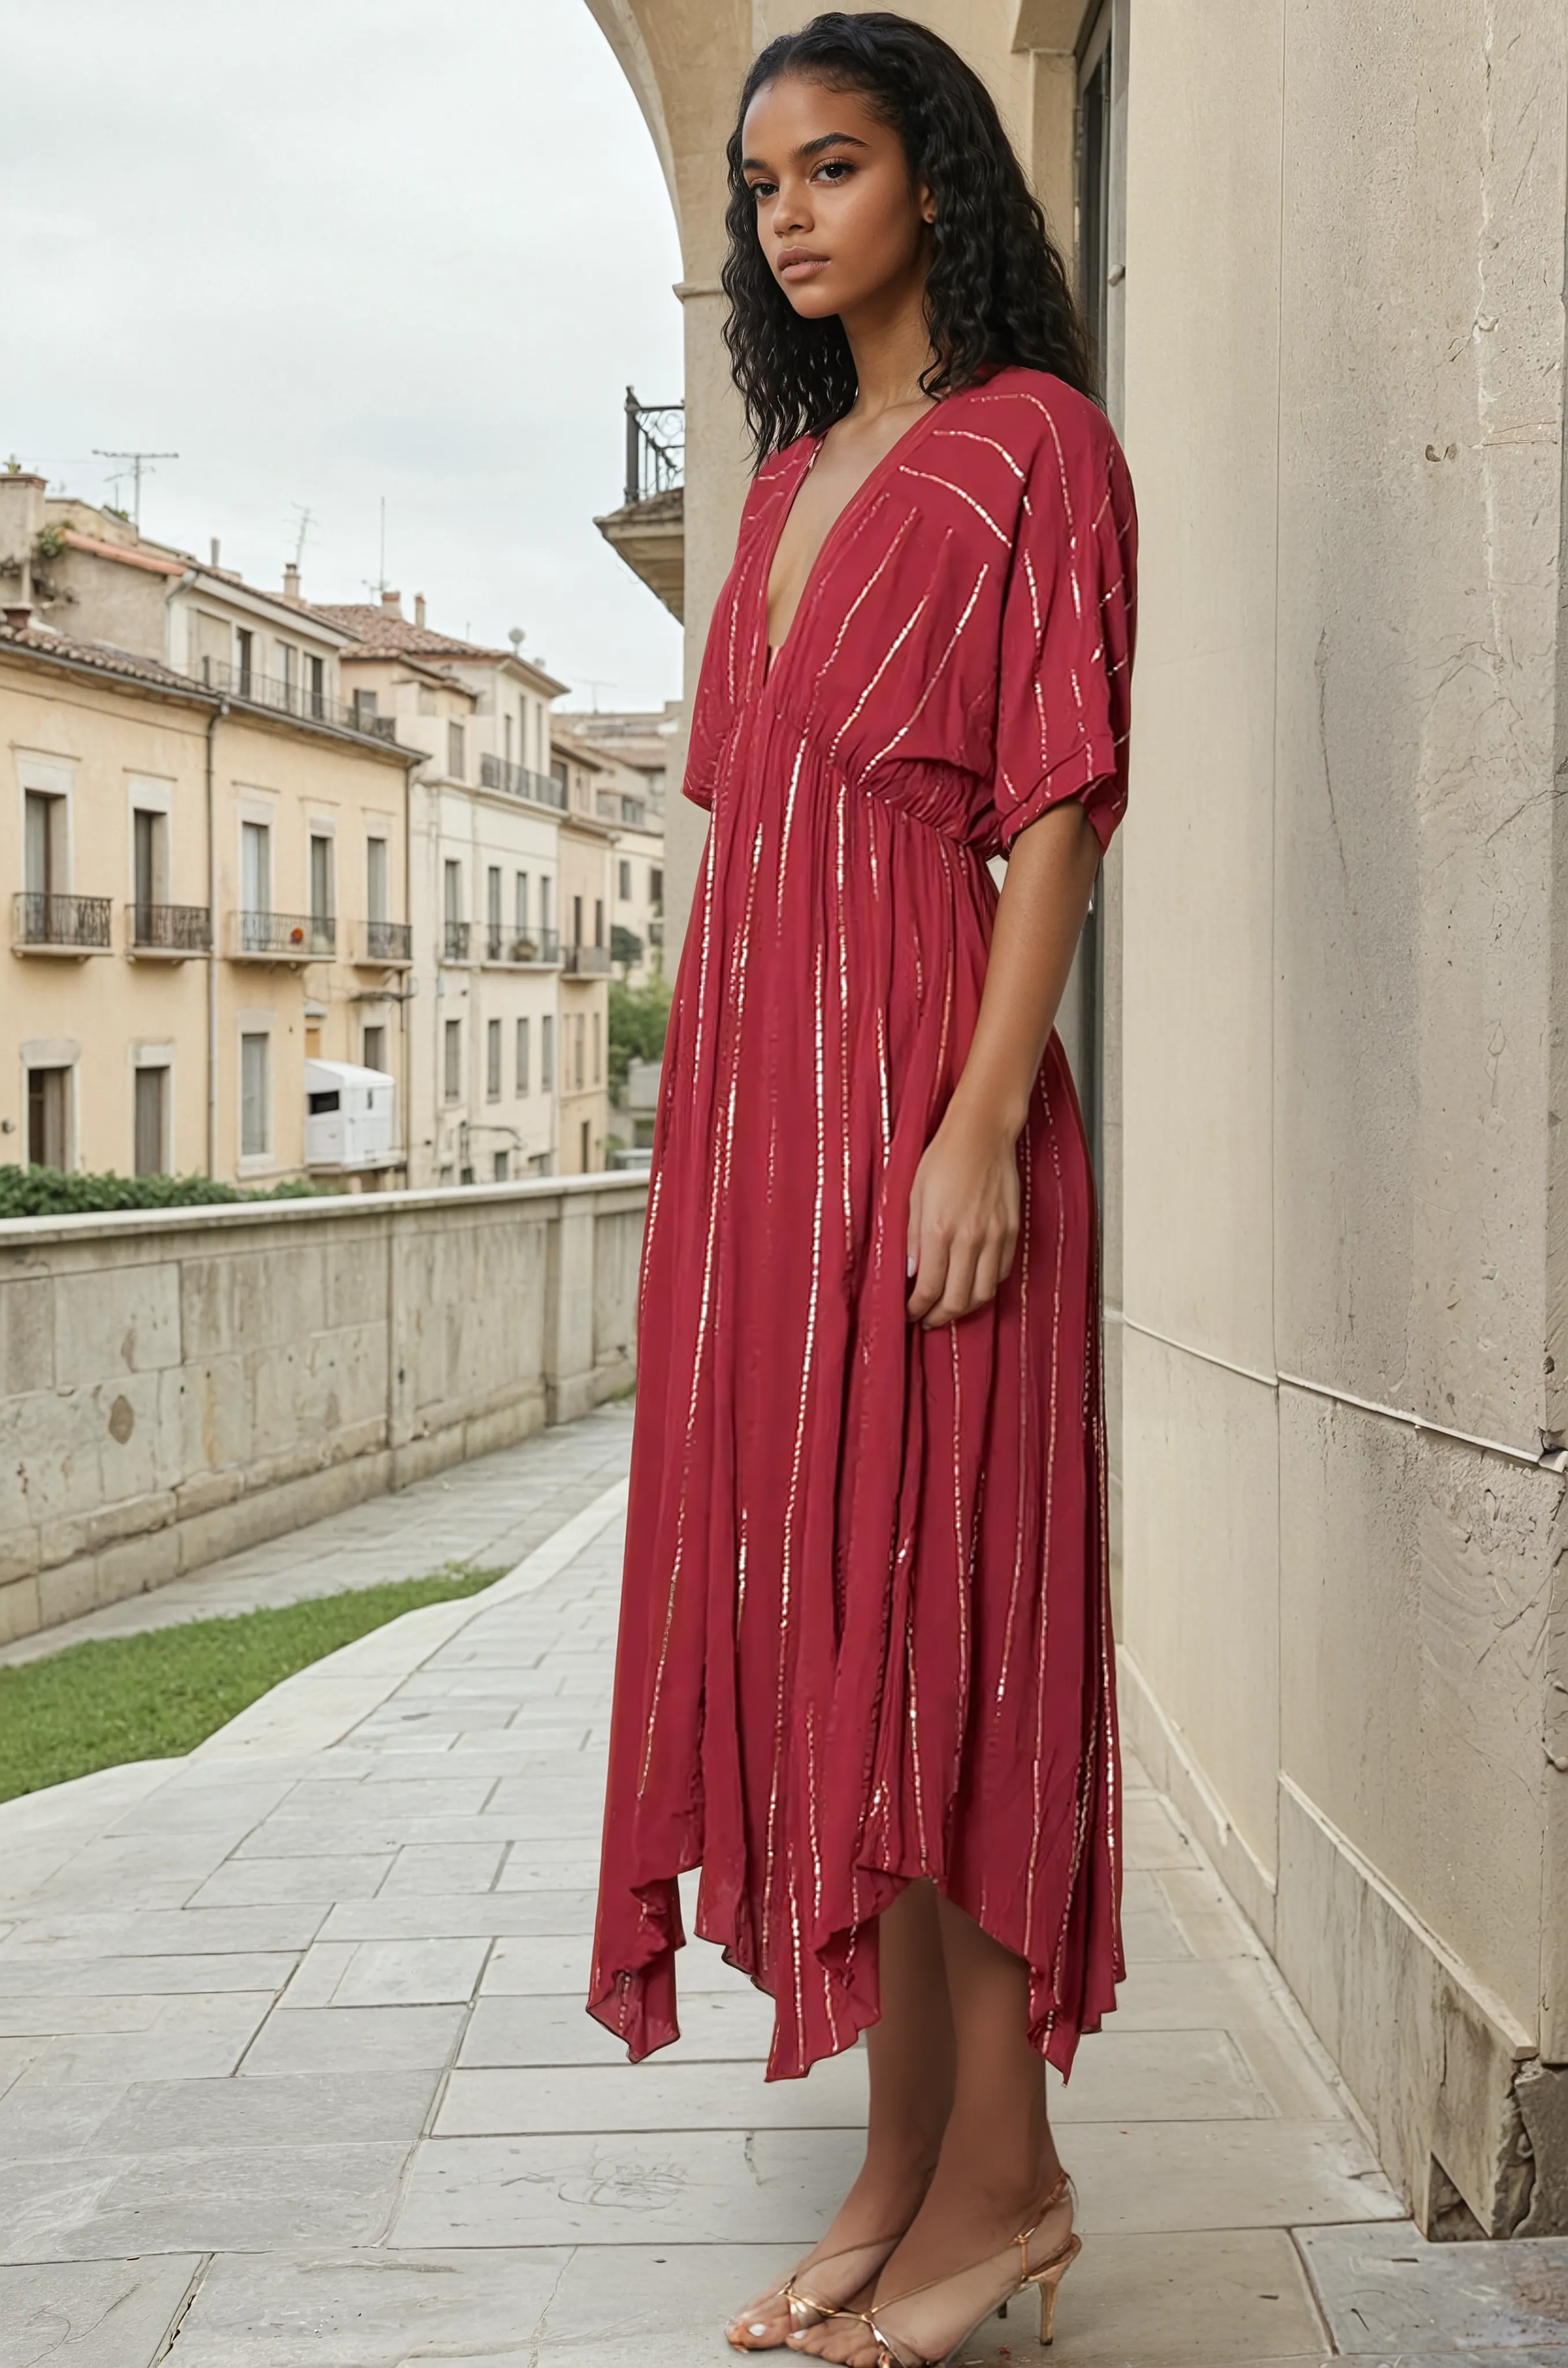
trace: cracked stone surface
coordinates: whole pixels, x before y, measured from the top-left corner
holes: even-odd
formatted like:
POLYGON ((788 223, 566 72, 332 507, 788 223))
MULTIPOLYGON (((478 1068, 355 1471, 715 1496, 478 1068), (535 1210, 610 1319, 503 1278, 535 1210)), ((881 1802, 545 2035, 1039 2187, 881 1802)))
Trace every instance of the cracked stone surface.
MULTIPOLYGON (((700 1941, 682 1952, 682 2042, 636 2069, 584 2010, 631 1420, 622 1406, 220 1565, 209 1580, 113 1608, 113 1626, 408 1575, 460 1551, 517 1565, 490 1596, 415 1614, 292 1679, 187 1760, 112 1771, 0 1810, 0 2368, 150 2368, 177 2318, 176 2368, 394 2368, 419 2357, 508 2368, 678 2368, 731 2361, 723 2319, 814 2238, 857 2161, 865 2056, 855 2049, 799 2082, 763 2084, 770 2007, 700 1941)), ((1379 2285, 1410 2235, 1320 2049, 1176 1815, 1130 1767, 1126 1909, 1131 1971, 1116 2019, 1085 2046, 1057 2112, 1081 2196, 1085 2250, 1063 2291, 1054 2357, 1071 2368, 1305 2368, 1341 2352, 1568 2368, 1528 2316, 1397 2317, 1415 2288, 1379 2285), (1363 2345, 1343 2301, 1392 2312, 1363 2345)), ((963 2356, 987 2364, 1018 2357, 1018 2320, 985 2327, 963 2356)))

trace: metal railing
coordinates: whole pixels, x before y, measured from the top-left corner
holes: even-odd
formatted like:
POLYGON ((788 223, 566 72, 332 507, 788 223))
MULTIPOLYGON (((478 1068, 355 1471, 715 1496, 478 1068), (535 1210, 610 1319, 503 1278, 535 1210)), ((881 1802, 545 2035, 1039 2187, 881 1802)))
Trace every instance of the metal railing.
POLYGON ((639 402, 632 388, 628 386, 625 398, 626 444, 626 503, 630 505, 673 489, 684 482, 685 404, 645 405, 639 402))
POLYGON ((454 962, 465 962, 470 960, 471 936, 471 925, 467 922, 449 919, 443 923, 443 960, 454 962))
POLYGON ((204 657, 195 673, 204 685, 239 700, 304 720, 390 741, 395 738, 395 718, 376 715, 358 704, 350 704, 312 688, 307 681, 267 676, 255 668, 204 657))
POLYGON ((126 906, 128 942, 133 951, 175 953, 207 953, 212 945, 211 916, 208 907, 185 905, 134 903, 126 906))
POLYGON ((503 757, 483 752, 481 757, 481 786, 563 811, 567 803, 565 784, 503 757))
POLYGON ((362 926, 363 959, 370 962, 406 963, 412 960, 412 928, 410 924, 383 920, 368 920, 362 926))
POLYGON ((17 893, 14 903, 14 942, 19 945, 87 951, 110 949, 112 898, 25 891, 17 893))
POLYGON ((485 959, 489 962, 517 964, 553 965, 561 962, 559 933, 555 928, 540 928, 524 930, 490 926, 487 929, 485 959))
POLYGON ((610 950, 601 945, 578 944, 564 948, 562 953, 562 966, 565 972, 580 974, 608 974, 611 965, 610 950))
POLYGON ((336 951, 336 923, 335 917, 242 910, 233 915, 233 951, 234 956, 306 961, 331 957, 336 951))

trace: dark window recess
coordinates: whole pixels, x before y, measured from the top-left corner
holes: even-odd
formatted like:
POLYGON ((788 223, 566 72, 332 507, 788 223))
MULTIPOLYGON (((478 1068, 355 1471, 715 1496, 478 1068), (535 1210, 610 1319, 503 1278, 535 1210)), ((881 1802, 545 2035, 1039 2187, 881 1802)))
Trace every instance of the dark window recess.
POLYGON ((312 1116, 327 1114, 337 1111, 340 1108, 340 1094, 336 1089, 319 1091, 312 1091, 308 1096, 308 1113, 312 1116))

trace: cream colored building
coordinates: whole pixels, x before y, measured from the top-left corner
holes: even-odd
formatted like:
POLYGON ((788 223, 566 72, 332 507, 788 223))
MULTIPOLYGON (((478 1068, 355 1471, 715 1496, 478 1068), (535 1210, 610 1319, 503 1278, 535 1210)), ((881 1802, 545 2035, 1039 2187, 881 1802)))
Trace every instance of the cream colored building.
POLYGON ((354 638, 340 656, 344 680, 376 722, 392 725, 400 742, 426 752, 410 788, 411 899, 415 993, 406 1010, 410 1049, 410 1183, 485 1182, 562 1172, 557 1092, 562 899, 560 848, 562 791, 549 771, 550 703, 566 688, 516 651, 489 651, 429 627, 422 596, 406 620, 398 593, 387 591, 379 604, 328 605, 320 612, 354 638))
MULTIPOLYGON (((359 997, 408 967, 404 836, 409 752, 356 724, 338 694, 337 635, 293 606, 136 538, 107 515, 95 536, 80 506, 47 503, 41 481, 0 472, 0 558, 10 620, 0 632, 0 861, 10 892, 9 955, 0 1003, 0 1157, 119 1173, 184 1171, 261 1185, 306 1173, 306 1057, 360 1061, 359 997), (245 661, 215 655, 222 632, 245 661), (294 705, 269 695, 289 680, 294 705)), ((391 1153, 371 1166, 312 1170, 324 1187, 396 1179, 401 1170, 401 1110, 393 1108, 391 1153)), ((406 1078, 403 1030, 394 1021, 376 1049, 400 1105, 406 1078)))
MULTIPOLYGON (((1562 1551, 1568 1424, 1568 1150, 1561 762, 1564 178, 1568 24, 1560 6, 1439 0, 1418 11, 1268 0, 910 0, 986 77, 1077 271, 1135 480, 1143 534, 1134 782, 1063 1030, 1089 1098, 1101 1165, 1126 1734, 1183 1804, 1341 2067, 1424 2228, 1511 2235, 1568 2228, 1568 1558, 1562 1551)), ((745 484, 743 435, 720 338, 723 141, 754 47, 810 14, 763 1, 591 0, 642 104, 665 167, 683 243, 687 404, 684 569, 689 684, 745 484)), ((671 796, 665 878, 673 941, 687 903, 705 817, 671 796)))
POLYGON ((612 851, 617 835, 614 825, 597 814, 597 786, 610 768, 569 734, 556 734, 552 741, 552 774, 565 800, 560 839, 562 936, 557 1085, 560 1106, 561 1174, 580 1173, 605 1167, 608 1121, 608 1052, 612 851))
POLYGON ((619 744, 599 736, 597 716, 557 716, 554 739, 558 756, 569 746, 589 774, 594 813, 614 829, 609 863, 609 942, 612 974, 630 986, 641 986, 663 971, 664 746, 654 743, 659 764, 651 780, 644 744, 619 744))

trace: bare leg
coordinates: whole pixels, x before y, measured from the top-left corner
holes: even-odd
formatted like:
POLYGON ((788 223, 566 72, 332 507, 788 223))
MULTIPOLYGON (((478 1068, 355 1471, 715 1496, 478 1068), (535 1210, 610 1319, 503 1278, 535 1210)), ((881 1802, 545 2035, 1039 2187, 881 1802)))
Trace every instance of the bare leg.
MULTIPOLYGON (((1028 2042, 1028 1966, 944 1899, 937 1910, 957 2044, 957 2079, 938 2164, 921 2208, 876 2282, 880 2303, 997 2256, 988 2281, 999 2293, 1017 2271, 1017 2254, 1006 2258, 1011 2240, 1029 2224, 1061 2169, 1047 2112, 1043 2061, 1028 2042)), ((984 2305, 988 2288, 983 2275, 904 2307, 893 2330, 913 2357, 940 2358, 984 2305)), ((871 2368, 877 2348, 863 2323, 837 2317, 789 2340, 792 2349, 858 2368, 871 2368)), ((1071 2210, 1064 2201, 1050 2214, 1029 2258, 1033 2266, 1066 2239, 1071 2210)))
MULTIPOLYGON (((865 2301, 880 2262, 876 2246, 906 2227, 920 2204, 937 2161, 953 2093, 955 2046, 936 1894, 928 1882, 911 1883, 880 1919, 879 1959, 881 2019, 866 2032, 869 2093, 866 2155, 863 2166, 834 2220, 799 2273, 802 2286, 824 2302, 865 2301), (819 2283, 812 2279, 808 2263, 858 2247, 869 2248, 861 2262, 846 2260, 819 2283), (846 2271, 856 2280, 853 2294, 844 2283, 846 2271)), ((729 2331, 742 2348, 767 2348, 782 2342, 790 2328, 788 2307, 774 2292, 742 2309, 729 2331)))

